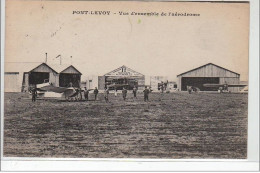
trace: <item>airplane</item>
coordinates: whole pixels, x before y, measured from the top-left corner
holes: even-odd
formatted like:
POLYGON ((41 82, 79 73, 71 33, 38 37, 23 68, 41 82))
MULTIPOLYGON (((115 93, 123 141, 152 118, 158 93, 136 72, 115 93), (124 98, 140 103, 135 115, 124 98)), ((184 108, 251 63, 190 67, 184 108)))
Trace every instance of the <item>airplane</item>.
POLYGON ((218 88, 223 87, 221 88, 225 91, 228 91, 228 88, 231 87, 245 87, 249 85, 243 84, 228 84, 224 83, 226 84, 203 84, 203 87, 214 88, 218 88))
POLYGON ((113 90, 117 89, 118 90, 122 90, 123 86, 124 87, 127 89, 133 88, 134 86, 138 88, 139 87, 146 87, 144 86, 149 87, 151 86, 147 85, 135 85, 131 84, 133 85, 129 84, 118 84, 114 83, 112 84, 106 85, 106 86, 109 90, 113 90))
POLYGON ((50 83, 43 83, 41 84, 37 84, 36 86, 36 90, 39 91, 39 95, 43 95, 44 93, 49 92, 60 93, 62 97, 63 95, 68 101, 68 99, 72 99, 73 98, 78 99, 77 96, 81 93, 79 92, 85 91, 79 88, 71 87, 58 87, 54 86, 50 83))

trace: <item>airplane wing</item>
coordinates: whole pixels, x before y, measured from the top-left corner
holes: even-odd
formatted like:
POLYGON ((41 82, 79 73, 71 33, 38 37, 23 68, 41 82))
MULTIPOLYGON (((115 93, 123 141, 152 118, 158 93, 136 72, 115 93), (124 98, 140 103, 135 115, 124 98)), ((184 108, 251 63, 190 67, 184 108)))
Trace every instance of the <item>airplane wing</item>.
POLYGON ((220 87, 224 87, 224 84, 203 84, 204 87, 210 87, 208 88, 213 87, 213 88, 220 87))
POLYGON ((248 85, 242 84, 228 84, 228 87, 246 87, 248 85))
POLYGON ((69 88, 63 87, 56 87, 48 83, 43 83, 45 84, 39 84, 36 86, 37 90, 42 91, 47 91, 51 92, 60 93, 68 92, 70 90, 76 90, 72 87, 67 87, 69 88))
POLYGON ((126 86, 129 86, 129 84, 111 84, 106 86, 109 88, 114 88, 126 86))
POLYGON ((204 87, 215 87, 213 88, 218 87, 224 87, 226 85, 229 87, 244 87, 248 85, 242 84, 203 84, 204 87))

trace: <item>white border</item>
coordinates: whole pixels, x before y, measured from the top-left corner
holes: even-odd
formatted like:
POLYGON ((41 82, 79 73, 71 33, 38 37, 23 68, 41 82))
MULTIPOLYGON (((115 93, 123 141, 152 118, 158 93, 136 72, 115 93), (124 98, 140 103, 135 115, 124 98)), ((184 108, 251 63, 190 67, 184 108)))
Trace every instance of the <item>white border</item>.
MULTIPOLYGON (((259 169, 259 0, 250 0, 250 28, 249 71, 249 104, 248 123, 249 121, 248 130, 248 159, 246 160, 207 159, 88 159, 40 158, 17 158, 7 157, 3 158, 3 140, 1 140, 1 169, 4 171, 258 171, 259 169)), ((4 39, 1 39, 1 139, 3 139, 3 101, 4 87, 3 83, 4 73, 4 39)), ((5 33, 4 29, 5 13, 5 0, 1 0, 1 38, 4 38, 5 33)), ((206 0, 198 0, 201 1, 208 1, 206 0)))

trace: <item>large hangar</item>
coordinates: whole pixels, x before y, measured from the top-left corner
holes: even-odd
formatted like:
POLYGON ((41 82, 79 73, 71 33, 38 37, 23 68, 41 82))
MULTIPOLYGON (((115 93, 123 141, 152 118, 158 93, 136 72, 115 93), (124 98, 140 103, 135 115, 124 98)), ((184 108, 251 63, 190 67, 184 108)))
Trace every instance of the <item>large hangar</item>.
MULTIPOLYGON (((114 84, 128 84, 127 89, 133 89, 133 86, 137 86, 140 89, 144 87, 145 83, 145 77, 144 75, 129 68, 124 65, 120 67, 108 73, 107 73, 103 76, 99 76, 98 81, 98 88, 100 89, 104 89, 107 85, 114 84)), ((121 90, 122 88, 123 87, 119 87, 118 90, 121 90)))
MULTIPOLYGON (((240 74, 237 73, 212 63, 209 63, 199 67, 177 75, 178 81, 178 89, 181 91, 185 91, 187 90, 187 86, 193 86, 198 88, 202 91, 216 91, 219 89, 217 88, 208 88, 203 86, 203 84, 239 84, 240 82, 240 74)), ((230 86, 229 91, 233 92, 237 92, 239 91, 239 87, 231 87, 230 86)))

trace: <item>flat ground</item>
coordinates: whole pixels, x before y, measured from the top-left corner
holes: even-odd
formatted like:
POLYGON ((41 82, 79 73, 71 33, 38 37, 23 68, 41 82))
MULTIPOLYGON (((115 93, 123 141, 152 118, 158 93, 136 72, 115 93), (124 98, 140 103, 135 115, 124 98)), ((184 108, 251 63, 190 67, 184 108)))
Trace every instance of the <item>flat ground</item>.
MULTIPOLYGON (((192 94, 177 92, 162 95, 158 93, 150 93, 150 102, 143 102, 143 94, 139 94, 137 100, 133 100, 131 92, 125 102, 120 94, 116 97, 110 93, 110 103, 105 103, 103 94, 99 94, 99 101, 79 102, 69 102, 58 100, 38 100, 33 104, 28 95, 20 93, 5 93, 4 138, 4 156, 9 157, 58 157, 101 158, 238 158, 246 158, 247 154, 247 122, 248 94, 241 94, 196 93, 192 94)), ((93 99, 92 93, 89 99, 93 99)))

